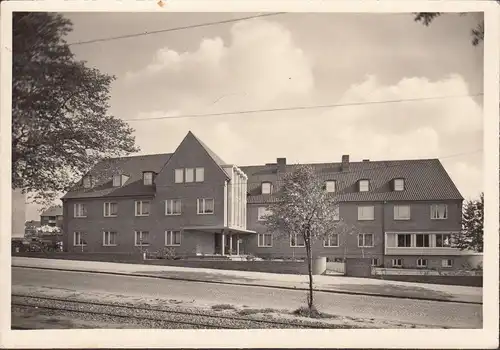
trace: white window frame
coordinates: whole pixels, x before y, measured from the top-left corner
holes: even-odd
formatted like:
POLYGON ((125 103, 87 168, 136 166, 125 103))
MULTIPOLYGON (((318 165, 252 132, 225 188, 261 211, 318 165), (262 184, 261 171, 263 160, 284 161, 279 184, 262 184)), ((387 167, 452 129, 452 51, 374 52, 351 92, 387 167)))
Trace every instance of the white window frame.
POLYGON ((393 219, 396 220, 410 220, 411 218, 411 206, 408 204, 400 204, 398 205, 394 205, 394 215, 393 219), (407 208, 407 214, 406 216, 401 214, 401 210, 399 210, 403 207, 407 208))
POLYGON ((149 231, 144 231, 138 230, 140 231, 135 230, 137 231, 134 231, 134 245, 137 246, 148 246, 150 245, 149 238, 149 231), (147 233, 148 238, 148 242, 146 243, 140 244, 140 240, 144 234, 145 233, 147 233))
POLYGON ((374 267, 379 266, 380 264, 380 259, 378 258, 372 258, 371 261, 371 266, 374 267))
POLYGON ((204 167, 198 167, 196 168, 195 169, 195 182, 204 182, 204 167))
POLYGON ((120 187, 122 184, 122 175, 114 175, 113 178, 113 187, 120 187))
POLYGON ((258 236, 258 247, 263 248, 269 248, 273 246, 273 238, 272 233, 259 233, 258 236), (269 236, 270 238, 270 244, 266 244, 266 236, 269 236))
POLYGON ((439 233, 435 234, 435 243, 437 248, 452 248, 452 241, 451 243, 452 238, 452 234, 450 233, 439 233), (448 238, 449 245, 446 246, 444 245, 439 246, 437 243, 438 241, 437 237, 439 236, 443 236, 442 239, 443 244, 444 242, 444 236, 449 236, 449 240, 448 238))
POLYGON ((182 169, 175 169, 174 172, 174 182, 177 183, 184 183, 184 169, 180 168, 182 169))
POLYGON ((453 259, 442 259, 441 262, 441 267, 446 268, 452 268, 453 266, 453 259), (447 264, 450 262, 451 262, 451 264, 447 264))
POLYGON ((195 169, 193 168, 186 168, 184 169, 185 183, 193 183, 195 180, 195 169))
POLYGON ((143 184, 147 186, 149 186, 153 185, 153 172, 144 172, 143 175, 143 184))
POLYGON ((361 179, 363 180, 359 180, 358 185, 358 191, 361 192, 369 192, 370 190, 370 180, 366 179, 361 179))
POLYGON ((359 233, 358 236, 358 247, 361 248, 369 248, 374 247, 374 234, 372 233, 359 233), (371 245, 366 245, 366 236, 368 236, 371 235, 372 239, 371 245), (360 245, 360 237, 364 237, 362 239, 362 245, 360 245))
POLYGON ((197 214, 200 215, 214 215, 215 211, 215 200, 212 198, 198 198, 197 201, 197 214), (208 201, 212 201, 213 205, 213 211, 211 212, 206 212, 206 202, 208 201))
POLYGON ((182 242, 182 234, 180 230, 169 230, 165 231, 165 246, 169 246, 171 247, 176 246, 180 246, 182 242), (174 240, 174 238, 177 233, 179 238, 179 243, 175 243, 174 240))
POLYGON ((444 220, 448 219, 448 205, 446 204, 431 204, 430 209, 430 218, 433 220, 444 220), (443 206, 445 211, 444 212, 444 217, 438 217, 439 209, 442 205, 443 206))
POLYGON ((103 216, 106 217, 117 217, 118 215, 118 203, 116 202, 104 202, 103 205, 103 216), (116 214, 111 214, 111 206, 112 204, 116 205, 116 214))
POLYGON ((339 247, 339 241, 340 239, 339 234, 335 233, 327 237, 323 240, 323 247, 328 248, 339 247), (336 245, 332 244, 333 239, 334 235, 336 238, 336 245))
POLYGON ((405 179, 401 178, 397 178, 399 179, 394 179, 394 191, 404 191, 405 189, 405 179))
POLYGON ((290 237, 290 247, 296 248, 305 247, 305 240, 302 235, 296 234, 291 234, 290 237), (303 242, 303 245, 299 245, 297 244, 298 240, 299 237, 303 242), (294 243, 296 243, 292 245, 292 238, 295 238, 294 243))
POLYGON ((182 214, 182 200, 180 199, 169 199, 165 200, 165 215, 168 216, 177 216, 182 214), (179 207, 180 211, 178 213, 174 211, 175 207, 175 203, 178 202, 180 203, 179 207), (170 205, 171 212, 168 211, 170 205))
POLYGON ((87 246, 87 244, 84 238, 85 232, 81 231, 75 231, 73 235, 73 246, 79 246, 77 247, 87 246), (78 234, 79 239, 78 244, 76 238, 78 234))
POLYGON ((358 209, 358 221, 371 221, 375 220, 375 208, 372 204, 371 206, 367 205, 361 205, 357 207, 358 209), (367 208, 371 208, 371 213, 373 214, 369 217, 364 217, 364 213, 367 208))
POLYGON ((326 181, 325 182, 325 188, 328 193, 335 193, 336 191, 336 180, 328 180, 326 181))
POLYGON ((75 203, 74 206, 74 218, 86 218, 87 216, 87 212, 86 203, 75 203), (85 214, 80 214, 83 212, 85 214), (82 207, 83 209, 83 210, 81 209, 82 207))
POLYGON ((146 217, 150 215, 151 209, 151 201, 147 200, 138 200, 136 201, 135 202, 135 216, 138 217, 146 217), (147 214, 144 214, 143 211, 143 205, 144 203, 148 203, 149 207, 149 210, 147 214), (140 208, 140 212, 138 214, 138 207, 140 208))
POLYGON ((403 267, 403 259, 401 258, 393 258, 391 261, 391 266, 394 268, 399 268, 403 267))
POLYGON ((272 192, 272 183, 267 181, 261 183, 261 193, 264 194, 271 194, 272 192), (268 187, 269 191, 265 191, 265 186, 270 186, 268 187))
POLYGON ((417 261, 417 268, 424 268, 428 267, 428 260, 424 258, 418 258, 417 261))
POLYGON ((116 243, 117 241, 117 232, 115 231, 103 231, 103 246, 117 246, 118 244, 116 243), (115 242, 115 243, 109 243, 111 237, 113 233, 115 238, 115 242))
POLYGON ((271 211, 265 207, 258 207, 257 220, 258 221, 266 221, 265 217, 264 216, 272 214, 271 213, 271 211))
MULTIPOLYGON (((396 241, 395 243, 397 248, 408 248, 412 247, 412 234, 410 233, 399 233, 397 234, 396 235, 396 241), (404 245, 405 246, 399 246, 399 236, 409 236, 409 244, 408 246, 404 245)), ((406 238, 405 241, 406 243, 406 238)))
POLYGON ((92 183, 91 179, 92 180, 90 175, 86 175, 83 179, 83 187, 87 189, 92 187, 92 183))
MULTIPOLYGON (((431 236, 430 234, 422 233, 418 233, 416 234, 415 235, 415 247, 420 248, 430 248, 431 246, 431 236), (427 246, 423 245, 422 246, 418 246, 418 237, 421 236, 427 236, 428 238, 427 243, 428 241, 428 245, 427 246)), ((425 238, 423 238, 423 243, 425 242, 425 238)))

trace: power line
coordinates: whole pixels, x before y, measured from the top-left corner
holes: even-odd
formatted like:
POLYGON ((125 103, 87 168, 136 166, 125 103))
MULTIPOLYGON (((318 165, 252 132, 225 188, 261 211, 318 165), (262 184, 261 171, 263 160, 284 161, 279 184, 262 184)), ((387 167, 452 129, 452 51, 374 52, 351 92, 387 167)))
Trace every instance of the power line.
POLYGON ((233 19, 224 20, 213 22, 209 22, 191 25, 184 26, 152 31, 147 31, 140 33, 131 34, 112 37, 95 39, 91 40, 69 43, 68 46, 82 45, 100 42, 106 42, 116 40, 138 37, 148 35, 170 32, 179 31, 189 29, 198 28, 230 23, 238 22, 256 18, 269 17, 278 15, 285 14, 285 12, 278 12, 274 13, 267 13, 263 14, 244 17, 233 19))
POLYGON ((477 94, 452 95, 407 99, 388 100, 380 101, 375 101, 357 102, 337 104, 318 105, 290 107, 266 109, 259 109, 227 112, 198 114, 189 114, 174 116, 155 117, 130 119, 122 119, 123 121, 132 122, 167 119, 197 118, 218 116, 264 113, 287 111, 322 109, 342 107, 367 105, 386 104, 421 101, 437 100, 453 98, 468 97, 475 97, 482 96, 483 92, 477 94))

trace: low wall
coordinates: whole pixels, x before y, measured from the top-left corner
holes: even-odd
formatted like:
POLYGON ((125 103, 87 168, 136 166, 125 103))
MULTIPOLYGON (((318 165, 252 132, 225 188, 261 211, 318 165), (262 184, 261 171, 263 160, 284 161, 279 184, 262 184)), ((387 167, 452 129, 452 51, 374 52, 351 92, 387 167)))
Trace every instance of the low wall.
POLYGON ((355 277, 367 277, 371 276, 372 272, 371 265, 371 258, 347 258, 345 264, 345 275, 355 277))

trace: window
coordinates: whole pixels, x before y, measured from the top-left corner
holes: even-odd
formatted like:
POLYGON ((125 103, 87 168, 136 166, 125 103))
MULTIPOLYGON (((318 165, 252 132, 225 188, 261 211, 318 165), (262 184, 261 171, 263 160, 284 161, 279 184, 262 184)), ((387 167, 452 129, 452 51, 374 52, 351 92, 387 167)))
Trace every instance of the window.
POLYGON ((373 241, 373 234, 369 233, 360 233, 362 234, 358 234, 358 247, 372 247, 374 246, 373 241))
POLYGON ((84 232, 74 232, 74 246, 86 246, 87 244, 84 238, 84 232))
POLYGON ((358 220, 374 220, 374 206, 358 206, 358 220))
POLYGON ((397 247, 411 247, 411 234, 397 234, 397 247))
POLYGON ((117 244, 117 234, 116 232, 106 231, 104 232, 103 233, 103 246, 116 246, 117 244))
POLYGON ((369 191, 369 180, 359 180, 359 192, 365 192, 369 191))
POLYGON ((136 201, 135 204, 135 216, 149 216, 150 208, 150 202, 148 201, 136 201))
POLYGON ((180 246, 181 244, 181 232, 179 231, 165 231, 165 246, 180 246))
POLYGON ((394 179, 394 191, 404 191, 405 183, 404 184, 404 179, 394 179))
POLYGON ((83 178, 83 187, 86 188, 90 188, 91 186, 91 176, 88 175, 83 178))
POLYGON ((442 267, 449 268, 453 266, 453 260, 451 259, 442 259, 442 267))
POLYGON ((272 234, 270 233, 262 233, 258 234, 258 247, 272 247, 272 234))
POLYGON ((181 200, 179 199, 175 199, 171 200, 166 200, 165 203, 165 215, 180 215, 181 213, 181 200))
POLYGON ((268 214, 269 216, 271 212, 265 207, 259 207, 258 210, 258 221, 265 221, 268 214))
POLYGON ((87 209, 86 204, 82 203, 78 203, 74 205, 74 217, 77 218, 83 218, 87 217, 87 209))
POLYGON ((198 168, 196 168, 196 182, 203 182, 204 180, 204 168, 202 167, 198 168))
POLYGON ((451 247, 451 234, 436 234, 436 247, 451 247))
POLYGON ((323 245, 325 247, 338 247, 339 245, 339 235, 337 234, 332 234, 324 240, 323 245))
POLYGON ((192 168, 186 168, 185 171, 185 181, 186 183, 190 183, 194 182, 194 169, 192 168))
POLYGON ((447 219, 447 215, 448 213, 446 204, 434 204, 432 205, 431 206, 431 219, 447 219))
POLYGON ((214 199, 198 199, 197 204, 197 213, 200 214, 213 214, 214 212, 214 199))
POLYGON ((430 247, 430 235, 428 234, 417 234, 416 237, 416 247, 430 247))
POLYGON ((417 267, 421 268, 423 267, 427 267, 427 259, 424 259, 421 258, 417 259, 417 267))
POLYGON ((340 221, 339 206, 340 205, 335 205, 333 213, 333 219, 338 221, 339 219, 340 221))
POLYGON ((372 258, 371 261, 371 265, 374 266, 379 266, 380 264, 380 262, 378 258, 372 258))
POLYGON ((410 218, 410 205, 395 205, 394 208, 394 220, 409 220, 410 218))
POLYGON ((403 260, 400 258, 395 258, 397 259, 392 259, 392 267, 396 268, 400 267, 399 268, 403 266, 403 260))
POLYGON ((302 235, 295 234, 291 234, 290 237, 290 247, 304 247, 305 245, 304 239, 302 235))
POLYGON ((175 169, 175 183, 183 183, 184 181, 184 170, 182 169, 175 169))
POLYGON ((117 215, 117 211, 118 207, 117 203, 111 202, 105 202, 104 205, 104 217, 116 217, 117 215))
POLYGON ((116 175, 114 176, 113 177, 113 187, 120 187, 121 185, 122 176, 120 175, 116 175))
POLYGON ((332 180, 329 180, 325 182, 326 187, 326 191, 329 192, 335 192, 336 190, 336 181, 332 180))
POLYGON ((144 185, 152 185, 153 183, 153 173, 151 172, 144 172, 143 177, 143 181, 144 185))
POLYGON ((271 194, 272 190, 272 184, 269 182, 263 182, 261 186, 262 186, 261 189, 262 194, 271 194))
POLYGON ((135 231, 135 246, 145 246, 149 245, 149 232, 147 231, 135 231))

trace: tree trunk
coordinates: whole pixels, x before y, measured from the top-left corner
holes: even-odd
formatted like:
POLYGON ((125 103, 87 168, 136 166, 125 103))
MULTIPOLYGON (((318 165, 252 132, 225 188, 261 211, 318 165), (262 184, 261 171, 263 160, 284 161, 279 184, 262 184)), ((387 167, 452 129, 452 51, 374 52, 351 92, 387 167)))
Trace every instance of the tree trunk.
POLYGON ((308 304, 308 308, 311 310, 313 307, 313 285, 312 264, 312 260, 311 243, 309 239, 309 237, 304 237, 305 239, 306 251, 308 268, 309 280, 309 285, 308 304))

